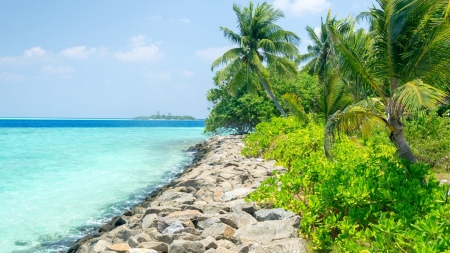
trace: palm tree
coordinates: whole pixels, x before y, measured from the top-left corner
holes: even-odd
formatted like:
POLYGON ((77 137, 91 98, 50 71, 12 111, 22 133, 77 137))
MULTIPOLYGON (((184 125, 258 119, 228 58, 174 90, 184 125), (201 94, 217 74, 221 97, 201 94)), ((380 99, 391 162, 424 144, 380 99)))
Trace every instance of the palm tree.
POLYGON ((379 7, 373 7, 366 13, 359 15, 369 21, 370 29, 369 33, 370 41, 369 50, 358 51, 354 49, 349 41, 331 26, 327 26, 329 33, 341 57, 339 69, 344 72, 352 72, 354 76, 358 76, 361 82, 371 87, 378 97, 368 98, 337 112, 328 118, 325 134, 325 151, 329 155, 328 149, 331 144, 335 131, 344 131, 354 127, 374 126, 374 122, 380 122, 385 125, 390 132, 390 139, 396 147, 400 157, 415 164, 416 160, 403 135, 404 124, 403 119, 407 113, 435 107, 437 103, 442 102, 446 92, 440 90, 449 86, 450 78, 450 27, 448 15, 449 0, 377 0, 379 7))
POLYGON ((220 28, 223 32, 224 36, 238 47, 229 50, 213 62, 211 69, 213 70, 221 65, 225 65, 219 76, 219 84, 227 79, 230 91, 233 94, 243 83, 247 83, 250 92, 262 85, 268 95, 272 100, 282 115, 286 118, 286 114, 278 102, 273 93, 267 80, 269 75, 266 66, 271 66, 275 73, 286 76, 292 76, 296 74, 297 68, 295 64, 292 60, 298 55, 298 51, 296 47, 300 40, 298 36, 292 32, 284 30, 279 26, 273 23, 284 16, 282 12, 273 8, 272 6, 266 3, 258 4, 255 9, 251 1, 248 7, 243 8, 238 5, 234 4, 233 9, 238 19, 238 32, 236 33, 225 27, 220 28))
POLYGON ((312 75, 317 75, 322 82, 326 77, 329 69, 333 69, 336 62, 332 60, 334 58, 333 42, 328 35, 328 26, 332 26, 344 36, 353 29, 353 23, 348 21, 347 19, 337 20, 336 17, 331 17, 331 13, 329 10, 325 22, 321 19, 320 31, 318 35, 313 27, 307 26, 306 30, 313 43, 307 47, 308 52, 300 57, 300 62, 307 62, 303 69, 312 75))

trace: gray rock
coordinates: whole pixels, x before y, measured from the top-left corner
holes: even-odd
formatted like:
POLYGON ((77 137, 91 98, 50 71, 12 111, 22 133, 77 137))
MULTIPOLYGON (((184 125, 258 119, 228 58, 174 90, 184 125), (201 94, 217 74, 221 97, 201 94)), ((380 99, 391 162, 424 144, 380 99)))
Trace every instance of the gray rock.
POLYGON ((206 229, 202 232, 202 237, 205 238, 209 236, 213 237, 217 240, 226 239, 232 239, 236 230, 229 226, 225 224, 221 223, 216 223, 206 229))
POLYGON ((175 240, 169 247, 169 253, 196 253, 203 252, 206 250, 201 242, 195 242, 183 240, 175 240))
POLYGON ((139 248, 131 248, 133 249, 129 249, 127 253, 158 253, 158 251, 153 250, 149 249, 139 248))
POLYGON ((266 252, 275 253, 306 253, 306 245, 304 240, 300 238, 293 238, 289 239, 277 240, 270 243, 264 245, 264 248, 268 251, 266 252))
POLYGON ((181 209, 177 207, 167 206, 154 206, 147 208, 147 209, 143 215, 154 214, 152 213, 157 214, 165 212, 171 212, 180 211, 181 209))
POLYGON ((238 228, 241 228, 246 226, 250 224, 254 224, 258 222, 253 216, 245 212, 241 212, 239 213, 235 213, 233 214, 235 218, 238 228))
POLYGON ((184 227, 182 223, 178 221, 171 224, 171 225, 162 231, 162 234, 170 235, 179 230, 184 229, 184 227))
POLYGON ((287 211, 282 208, 279 208, 275 209, 264 209, 257 211, 254 213, 254 217, 259 221, 278 220, 280 220, 290 218, 294 216, 295 215, 293 212, 287 211))
POLYGON ((145 215, 143 219, 142 220, 142 229, 145 229, 151 227, 153 224, 154 226, 156 222, 155 222, 157 218, 157 214, 153 213, 145 215))
POLYGON ((220 219, 216 217, 212 217, 206 220, 202 221, 201 220, 198 224, 199 228, 201 229, 205 229, 216 223, 219 223, 220 221, 220 219))
POLYGON ((213 237, 209 236, 204 239, 200 241, 202 243, 206 250, 210 249, 213 248, 211 249, 216 249, 218 247, 217 242, 213 237))
POLYGON ((222 199, 225 201, 230 201, 239 198, 243 198, 247 196, 253 190, 246 188, 239 188, 226 192, 222 195, 222 199))
POLYGON ((150 249, 161 252, 167 252, 168 250, 168 245, 166 243, 160 242, 144 242, 140 244, 139 247, 142 248, 150 249))
POLYGON ((261 244, 255 243, 253 244, 246 244, 242 246, 238 252, 241 253, 274 253, 271 251, 269 251, 262 246, 261 244))
POLYGON ((260 222, 253 224, 251 224, 237 230, 234 236, 235 240, 242 243, 249 243, 253 242, 265 244, 273 241, 288 238, 294 238, 298 237, 298 230, 300 218, 297 216, 291 218, 283 220, 269 221, 260 222))
POLYGON ((113 245, 109 242, 104 240, 100 240, 95 243, 96 244, 91 245, 91 246, 88 252, 91 253, 99 253, 106 250, 108 246, 113 245))

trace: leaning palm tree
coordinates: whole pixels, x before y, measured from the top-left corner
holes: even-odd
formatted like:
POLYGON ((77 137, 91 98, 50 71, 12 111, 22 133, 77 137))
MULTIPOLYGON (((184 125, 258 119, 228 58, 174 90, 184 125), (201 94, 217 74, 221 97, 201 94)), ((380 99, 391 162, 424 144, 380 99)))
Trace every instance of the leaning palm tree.
POLYGON ((296 46, 300 40, 297 35, 289 31, 284 30, 279 26, 273 23, 284 16, 282 12, 273 8, 272 6, 266 3, 259 4, 255 7, 251 1, 248 7, 243 8, 238 5, 234 4, 233 9, 238 19, 238 33, 234 32, 227 28, 223 27, 219 28, 223 31, 224 36, 238 47, 229 50, 213 62, 211 69, 213 70, 221 65, 225 65, 219 76, 219 84, 227 79, 230 91, 233 94, 243 83, 247 83, 250 92, 262 86, 283 116, 286 117, 286 114, 280 105, 273 93, 268 82, 269 73, 265 67, 271 65, 271 70, 277 74, 288 76, 292 76, 296 74, 297 68, 295 64, 292 60, 299 55, 296 46))
POLYGON ((396 147, 400 157, 414 163, 416 160, 405 139, 403 133, 405 114, 433 107, 438 103, 443 101, 445 93, 442 89, 449 86, 450 78, 450 23, 447 15, 449 4, 449 0, 377 0, 379 7, 372 7, 369 12, 359 15, 369 21, 370 50, 361 51, 354 50, 349 41, 331 26, 328 27, 330 35, 341 57, 340 70, 350 72, 359 77, 361 81, 371 87, 378 96, 365 99, 334 114, 328 118, 325 134, 325 151, 329 156, 329 150, 335 131, 344 131, 355 127, 359 129, 365 126, 373 126, 375 122, 383 123, 390 132, 390 139, 396 147))

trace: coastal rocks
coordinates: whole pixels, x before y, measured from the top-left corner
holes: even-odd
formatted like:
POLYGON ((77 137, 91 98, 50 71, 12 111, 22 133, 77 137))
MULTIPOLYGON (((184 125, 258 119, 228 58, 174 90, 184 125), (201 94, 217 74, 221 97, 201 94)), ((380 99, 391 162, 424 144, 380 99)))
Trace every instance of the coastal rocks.
POLYGON ((297 237, 300 224, 300 217, 282 209, 262 209, 253 202, 247 202, 243 199, 258 187, 261 182, 274 171, 281 173, 286 169, 275 165, 274 161, 267 161, 263 159, 247 159, 239 154, 243 144, 240 136, 216 136, 196 145, 189 151, 196 152, 191 165, 186 168, 180 177, 150 194, 145 201, 136 206, 136 208, 112 219, 91 234, 79 240, 68 252, 73 253, 110 253, 117 252, 140 253, 256 253, 301 253, 306 252, 304 240, 297 237))

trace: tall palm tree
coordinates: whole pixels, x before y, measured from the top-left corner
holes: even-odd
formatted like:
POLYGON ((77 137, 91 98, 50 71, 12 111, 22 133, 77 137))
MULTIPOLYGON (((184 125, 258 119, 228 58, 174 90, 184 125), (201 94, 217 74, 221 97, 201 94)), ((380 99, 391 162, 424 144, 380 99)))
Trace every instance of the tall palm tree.
POLYGON ((238 47, 229 50, 213 62, 211 69, 213 70, 221 65, 225 65, 220 73, 219 78, 220 83, 227 80, 231 93, 235 92, 240 87, 242 83, 247 83, 250 91, 262 86, 273 101, 282 115, 286 118, 286 114, 278 102, 271 89, 268 80, 269 73, 265 67, 270 65, 276 74, 292 76, 296 74, 297 68, 295 64, 292 60, 298 55, 298 51, 296 47, 300 40, 298 36, 292 32, 284 30, 279 26, 273 23, 284 16, 282 12, 273 8, 272 6, 266 3, 259 4, 255 7, 251 1, 248 7, 243 8, 238 5, 234 4, 233 9, 238 19, 238 33, 224 27, 219 28, 223 31, 224 36, 238 47))
POLYGON ((403 119, 406 113, 433 107, 444 99, 445 93, 442 89, 449 86, 450 78, 450 27, 448 15, 449 0, 377 0, 379 7, 372 7, 368 12, 360 15, 369 21, 370 50, 362 51, 354 50, 349 41, 331 26, 327 27, 330 35, 342 58, 339 68, 346 72, 350 72, 359 77, 361 81, 371 87, 378 97, 365 99, 334 114, 328 119, 325 134, 325 149, 328 155, 328 149, 332 141, 335 130, 342 131, 347 130, 353 126, 372 126, 374 122, 380 122, 387 126, 390 132, 390 139, 396 147, 400 157, 414 163, 416 160, 403 135, 404 124, 403 119))
POLYGON ((325 22, 321 20, 320 30, 318 34, 313 27, 307 26, 306 29, 308 35, 314 44, 307 46, 308 53, 300 56, 300 62, 307 62, 303 69, 312 75, 317 75, 322 82, 327 76, 328 69, 333 69, 336 62, 334 61, 335 57, 333 47, 333 42, 328 34, 328 26, 332 26, 336 30, 340 32, 343 36, 352 30, 354 24, 346 19, 337 20, 336 17, 331 17, 331 13, 329 10, 325 22))

